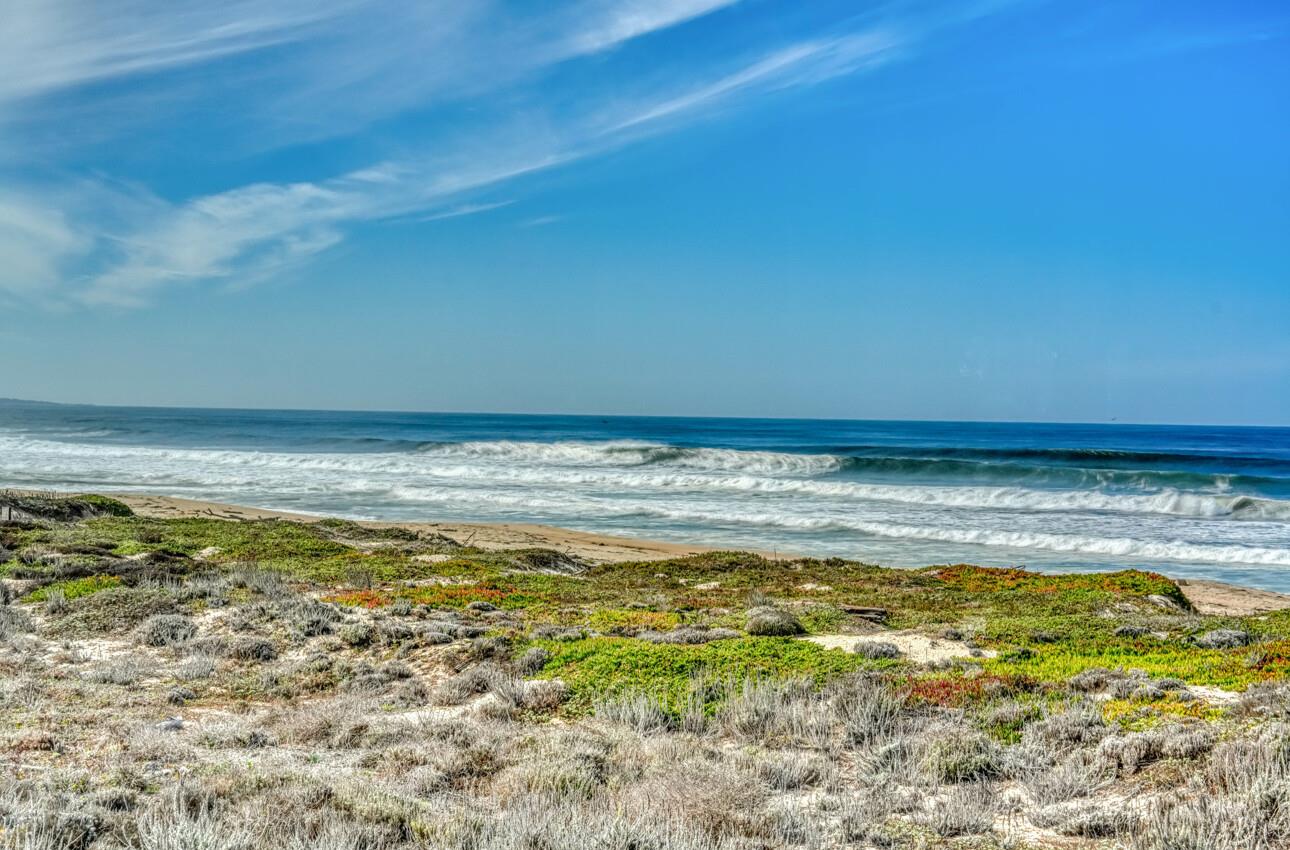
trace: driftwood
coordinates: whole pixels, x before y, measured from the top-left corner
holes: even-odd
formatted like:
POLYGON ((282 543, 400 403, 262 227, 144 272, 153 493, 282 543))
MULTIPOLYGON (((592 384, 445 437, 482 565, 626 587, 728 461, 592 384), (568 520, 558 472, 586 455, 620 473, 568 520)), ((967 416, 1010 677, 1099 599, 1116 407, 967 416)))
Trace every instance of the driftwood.
POLYGON ((868 620, 879 623, 883 623, 887 621, 889 615, 887 610, 882 608, 868 607, 842 604, 838 607, 844 612, 868 620))

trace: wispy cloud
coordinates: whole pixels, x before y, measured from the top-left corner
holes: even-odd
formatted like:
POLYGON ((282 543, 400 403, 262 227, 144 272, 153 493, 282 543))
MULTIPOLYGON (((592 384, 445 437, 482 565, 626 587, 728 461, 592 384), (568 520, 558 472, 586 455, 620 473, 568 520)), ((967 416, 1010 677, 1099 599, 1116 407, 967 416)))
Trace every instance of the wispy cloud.
POLYGON ((365 0, 333 4, 325 16, 299 0, 207 4, 178 0, 153 8, 134 2, 91 4, 86 0, 19 0, 21 28, 33 36, 19 59, 4 51, 17 36, 0 34, 0 68, 11 73, 0 85, 0 133, 5 99, 27 116, 43 96, 105 81, 166 73, 170 69, 263 52, 274 57, 263 72, 290 83, 245 95, 246 113, 262 109, 301 125, 323 120, 351 127, 415 106, 424 112, 440 97, 463 99, 485 116, 477 125, 419 130, 398 139, 406 151, 330 177, 290 182, 252 182, 177 201, 104 175, 53 184, 25 179, 0 190, 0 292, 27 299, 136 306, 168 287, 204 282, 245 285, 299 266, 340 242, 359 223, 395 219, 426 221, 482 213, 511 202, 486 200, 498 187, 620 147, 762 93, 802 87, 882 65, 916 45, 918 36, 889 21, 768 46, 738 59, 720 55, 654 69, 626 86, 559 93, 550 100, 514 82, 526 72, 605 52, 733 5, 736 0, 579 0, 545 6, 542 14, 506 9, 498 1, 475 4, 426 0, 371 5, 365 0), (487 107, 498 94, 509 107, 494 116, 487 107))
POLYGON ((795 44, 776 51, 723 77, 653 104, 614 125, 613 130, 621 130, 699 109, 730 98, 744 91, 815 83, 868 66, 872 67, 893 56, 902 41, 893 34, 883 31, 873 31, 828 40, 795 44))
POLYGON ((427 165, 416 166, 387 163, 317 183, 257 184, 202 197, 177 206, 165 206, 130 223, 128 231, 108 238, 114 249, 99 271, 88 278, 77 297, 86 302, 136 307, 158 288, 198 281, 224 280, 244 285, 284 272, 341 241, 347 227, 366 221, 393 218, 427 210, 437 210, 425 218, 445 218, 482 212, 505 204, 453 204, 465 193, 486 188, 567 161, 568 156, 546 151, 503 150, 486 162, 478 161, 471 169, 437 172, 427 165))
POLYGON ((18 295, 39 296, 54 290, 61 281, 61 262, 88 249, 90 241, 70 225, 62 211, 20 196, 0 196, 0 255, 6 268, 0 274, 0 290, 6 289, 18 295))
POLYGON ((628 2, 587 4, 591 8, 581 9, 578 16, 590 23, 574 31, 573 37, 568 40, 570 52, 577 54, 592 53, 608 49, 630 40, 677 24, 733 4, 736 0, 628 0, 628 2))
POLYGON ((551 214, 536 217, 528 219, 520 223, 520 226, 527 228, 537 227, 541 227, 557 223, 563 220, 565 216, 551 214))
POLYGON ((319 4, 300 0, 280 0, 272 6, 251 0, 227 0, 221 3, 175 0, 156 8, 133 2, 86 2, 82 0, 8 0, 4 28, 0 30, 0 101, 29 98, 62 89, 133 75, 149 74, 280 44, 305 36, 309 28, 350 9, 355 3, 335 3, 322 12, 319 4))
POLYGON ((0 31, 0 124, 40 123, 46 111, 28 108, 34 98, 75 95, 92 87, 95 95, 60 104, 59 121, 79 108, 116 123, 140 93, 102 85, 134 81, 150 86, 149 95, 167 108, 133 115, 137 126, 176 118, 201 109, 211 97, 238 103, 238 109, 225 120, 242 129, 243 140, 268 147, 348 133, 393 114, 488 92, 550 66, 611 49, 735 4, 739 0, 554 0, 550 3, 506 5, 498 0, 335 0, 326 4, 301 0, 157 0, 13 0, 0 31), (180 74, 186 67, 223 62, 219 72, 204 75, 197 84, 180 74))
POLYGON ((416 217, 410 220, 417 222, 428 222, 470 216, 513 205, 515 201, 511 199, 495 202, 462 204, 442 211, 416 217))

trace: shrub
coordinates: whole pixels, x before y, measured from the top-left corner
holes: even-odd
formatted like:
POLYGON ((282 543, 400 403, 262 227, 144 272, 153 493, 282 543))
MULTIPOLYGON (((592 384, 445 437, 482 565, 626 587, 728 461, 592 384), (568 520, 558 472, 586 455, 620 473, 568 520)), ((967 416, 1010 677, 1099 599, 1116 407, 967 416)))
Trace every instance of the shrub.
POLYGON ((748 611, 745 629, 750 635, 761 636, 791 636, 805 634, 805 629, 799 621, 790 613, 782 609, 770 606, 760 606, 748 611))
POLYGON ((154 615, 175 613, 176 606, 173 594, 159 586, 112 587, 72 601, 67 613, 53 624, 52 631, 59 636, 81 637, 87 634, 99 634, 125 632, 154 615))
POLYGON ((643 735, 658 734, 666 731, 672 727, 672 720, 663 701, 657 696, 641 691, 633 691, 599 701, 595 705, 595 715, 608 722, 625 726, 643 735))
POLYGON ((771 754, 758 764, 758 772, 763 781, 773 789, 781 791, 790 791, 819 785, 835 778, 836 774, 831 762, 816 754, 788 751, 790 752, 771 754))
POLYGON ((1086 701, 1078 701, 1065 706, 1057 711, 1048 713, 1045 718, 1027 727, 1024 733, 1024 740, 1036 740, 1049 745, 1058 751, 1064 751, 1072 745, 1094 743, 1100 740, 1109 733, 1099 705, 1086 701))
POLYGON ((1196 646, 1207 649, 1228 649, 1248 646, 1252 639, 1248 632, 1232 629, 1218 629, 1205 633, 1196 639, 1196 646))
POLYGON ((134 515, 132 509, 124 503, 112 498, 96 494, 85 494, 75 498, 80 502, 87 505, 99 514, 118 517, 129 517, 134 515))
POLYGON ((173 705, 181 706, 196 698, 197 694, 192 690, 186 687, 179 686, 171 689, 167 693, 167 702, 173 705))
POLYGON ((314 637, 331 633, 334 625, 342 619, 341 613, 332 605, 307 597, 295 597, 289 604, 284 605, 286 617, 302 637, 314 637))
POLYGON ((1156 799, 1131 831, 1129 846, 1135 850, 1245 850, 1249 848, 1269 849, 1286 846, 1278 839, 1289 837, 1282 831, 1286 820, 1283 812, 1279 818, 1281 824, 1269 823, 1268 813, 1252 799, 1235 800, 1200 795, 1189 799, 1156 799))
POLYGON ((585 639, 588 635, 586 629, 575 627, 563 627, 551 624, 541 624, 533 628, 531 635, 536 640, 548 640, 560 642, 571 642, 585 639))
POLYGON ((14 635, 21 633, 30 633, 34 627, 28 614, 19 608, 10 606, 0 606, 0 640, 6 640, 14 635))
POLYGON ((490 690, 496 680, 507 675, 496 665, 489 662, 475 665, 459 672, 439 684, 435 691, 435 701, 441 705, 457 705, 490 690))
POLYGON ((853 648, 854 652, 862 657, 874 660, 889 659, 896 659, 902 657, 903 653, 896 644, 884 641, 858 641, 853 648))
POLYGON ((273 643, 269 640, 252 636, 245 636, 232 643, 229 648, 230 657, 243 661, 262 662, 274 660, 277 656, 277 650, 273 643))
POLYGON ((103 684, 111 684, 125 686, 132 685, 153 674, 152 664, 145 659, 132 655, 122 655, 114 658, 108 662, 93 669, 88 675, 89 680, 103 684))
POLYGON ((138 627, 136 634, 139 641, 147 646, 158 647, 171 646, 192 639, 197 633, 197 626, 189 617, 175 614, 160 614, 148 618, 138 627))
POLYGON ((768 744, 825 747, 833 737, 835 723, 829 703, 809 679, 771 680, 746 679, 737 689, 727 685, 728 695, 717 711, 715 721, 729 734, 737 738, 768 744))
POLYGON ((211 656, 199 655, 186 659, 175 668, 175 677, 180 681, 194 681, 208 678, 215 672, 216 662, 211 656))
POLYGON ((54 594, 60 595, 64 600, 69 601, 98 592, 102 590, 121 585, 120 576, 99 574, 82 578, 63 580, 34 590, 25 597, 23 601, 32 602, 47 602, 49 597, 54 594))
POLYGON ((930 829, 942 837, 948 837, 983 834, 991 829, 998 806, 997 796, 983 783, 973 783, 954 788, 942 799, 914 815, 914 821, 930 829))
POLYGON ((348 624, 342 627, 339 633, 340 639, 347 645, 353 647, 365 647, 372 642, 374 631, 370 624, 363 622, 348 624))
POLYGON ((991 778, 1000 774, 1003 754, 998 744, 976 730, 962 727, 946 727, 931 734, 921 765, 928 776, 938 782, 954 783, 991 778))
POLYGON ((523 708, 540 712, 549 712, 554 711, 569 698, 569 688, 560 679, 530 681, 524 684, 521 702, 523 708))
POLYGON ((541 671, 551 659, 551 652, 541 647, 530 647, 515 663, 516 670, 522 675, 531 676, 541 671))
POLYGON ((1066 758, 1052 769, 1035 771, 1024 778, 1023 783, 1034 801, 1040 805, 1047 805, 1089 796, 1107 784, 1109 779, 1077 754, 1066 758))
POLYGON ((1037 826, 1055 831, 1066 836, 1097 839, 1114 837, 1127 831, 1132 825, 1131 818, 1122 807, 1112 804, 1081 800, 1069 802, 1058 802, 1030 812, 1030 819, 1037 826))
POLYGON ((70 605, 63 589, 56 587, 51 587, 44 596, 44 610, 47 616, 57 617, 66 614, 70 609, 70 605))
POLYGON ((734 630, 723 628, 707 629, 687 626, 683 626, 664 632, 650 630, 641 632, 636 636, 638 639, 661 644, 681 644, 696 645, 721 640, 727 640, 741 637, 740 633, 734 630))
POLYGON ((419 679, 409 679, 399 683, 391 693, 391 700, 396 706, 404 708, 415 708, 423 706, 429 702, 430 696, 429 691, 419 679))
POLYGON ((889 735, 896 729, 905 705, 905 695, 893 691, 879 682, 858 676, 854 676, 835 685, 832 694, 832 708, 837 718, 841 721, 847 740, 854 744, 872 743, 889 735))

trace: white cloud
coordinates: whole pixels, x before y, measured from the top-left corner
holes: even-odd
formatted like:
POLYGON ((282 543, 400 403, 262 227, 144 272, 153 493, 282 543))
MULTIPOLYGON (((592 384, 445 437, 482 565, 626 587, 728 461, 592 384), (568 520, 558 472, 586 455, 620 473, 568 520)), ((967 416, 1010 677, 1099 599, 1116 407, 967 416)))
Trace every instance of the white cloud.
POLYGON ((413 221, 420 222, 428 222, 456 218, 478 214, 509 206, 515 203, 513 199, 505 201, 463 204, 430 214, 416 217, 413 221))
MULTIPOLYGON (((292 182, 254 182, 174 202, 104 176, 39 185, 29 178, 22 194, 0 194, 0 289, 30 298, 130 306, 144 303, 166 287, 212 281, 237 286, 264 279, 317 257, 362 222, 412 217, 424 221, 483 212, 507 204, 480 198, 496 187, 618 147, 756 93, 809 85, 884 63, 904 44, 890 25, 781 44, 736 63, 718 54, 667 66, 614 87, 596 86, 546 99, 511 85, 518 76, 577 57, 598 54, 729 6, 737 0, 572 0, 513 10, 496 0, 353 0, 329 5, 323 14, 304 0, 142 3, 137 0, 17 0, 19 27, 0 34, 0 123, 6 103, 22 120, 37 121, 46 96, 95 83, 151 75, 168 84, 172 69, 261 52, 253 69, 201 76, 222 96, 225 84, 238 89, 236 116, 250 122, 250 131, 280 140, 351 129, 414 104, 421 110, 443 98, 457 98, 483 117, 396 138, 400 151, 336 176, 292 182), (291 133, 277 134, 277 121, 292 125, 291 133)), ((208 107, 214 94, 195 92, 208 107)))
MULTIPOLYGON (((347 228, 361 222, 420 214, 422 221, 486 211, 502 204, 471 201, 469 195, 624 144, 661 119, 759 87, 775 87, 819 81, 823 69, 844 53, 837 43, 812 43, 781 49, 688 94, 633 110, 633 119, 605 132, 604 108, 597 105, 548 133, 533 134, 527 125, 496 128, 487 138, 472 134, 456 142, 455 151, 432 158, 380 162, 329 180, 285 184, 259 183, 198 197, 176 206, 152 197, 148 203, 115 204, 128 212, 110 218, 114 226, 104 229, 99 222, 102 196, 114 190, 98 184, 91 193, 100 203, 85 206, 77 218, 78 232, 95 234, 93 239, 75 237, 61 213, 46 210, 34 219, 49 236, 35 242, 26 264, 42 264, 31 278, 44 287, 57 277, 55 266, 72 254, 94 254, 96 268, 75 281, 69 296, 88 303, 137 306, 161 288, 201 281, 223 281, 240 284, 263 279, 306 260, 341 241, 347 228)), ((0 234, 18 217, 0 218, 0 234)))
POLYGON ((118 134, 181 118, 213 100, 237 103, 225 120, 240 128, 241 143, 265 148, 345 134, 394 114, 485 93, 557 63, 607 50, 734 4, 739 0, 557 0, 540 4, 508 4, 495 0, 234 0, 11 0, 0 35, 0 123, 28 127, 51 119, 65 123, 78 109, 118 134), (149 86, 149 96, 163 107, 136 110, 137 91, 104 90, 53 111, 32 108, 34 99, 77 93, 89 85, 133 80, 149 86), (225 60, 224 66, 195 82, 179 72, 185 68, 225 60))
POLYGON ((588 23, 576 31, 568 42, 571 52, 577 54, 598 52, 660 29, 664 29, 733 4, 736 0, 626 0, 626 2, 590 2, 577 16, 588 23))
POLYGON ((617 123, 612 129, 621 130, 688 112, 729 98, 745 90, 775 88, 819 82, 843 74, 852 72, 865 65, 874 66, 893 55, 901 42, 893 35, 883 31, 874 31, 828 40, 795 44, 774 52, 721 78, 657 102, 617 123))
POLYGON ((5 25, 0 31, 0 101, 29 98, 61 89, 132 75, 147 74, 279 44, 302 37, 311 27, 354 4, 333 3, 329 12, 319 12, 319 4, 302 0, 280 0, 271 6, 254 0, 226 0, 217 4, 200 0, 174 0, 148 9, 143 3, 105 0, 6 0, 5 25))
POLYGON ((39 297, 53 290, 61 281, 62 263, 88 249, 90 243, 70 225, 62 211, 45 206, 29 198, 17 195, 0 195, 0 254, 4 267, 0 274, 0 291, 16 295, 39 297))

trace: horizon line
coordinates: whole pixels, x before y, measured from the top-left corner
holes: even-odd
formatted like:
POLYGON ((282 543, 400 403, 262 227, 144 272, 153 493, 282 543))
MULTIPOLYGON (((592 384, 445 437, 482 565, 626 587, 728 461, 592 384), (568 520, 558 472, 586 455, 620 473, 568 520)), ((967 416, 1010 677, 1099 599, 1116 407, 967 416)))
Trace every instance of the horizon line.
POLYGON ((432 410, 405 408, 357 408, 232 406, 228 405, 195 406, 175 404, 139 404, 72 402, 0 397, 0 404, 15 403, 51 406, 159 410, 249 412, 405 414, 422 415, 542 417, 559 417, 593 419, 672 419, 736 421, 838 422, 899 423, 929 423, 975 425, 1020 425, 1091 426, 1137 428, 1230 428, 1272 430, 1290 430, 1290 423, 1279 424, 1178 422, 1122 422, 1115 419, 1074 421, 1064 420, 967 419, 779 416, 657 414, 582 413, 527 411, 432 410))

